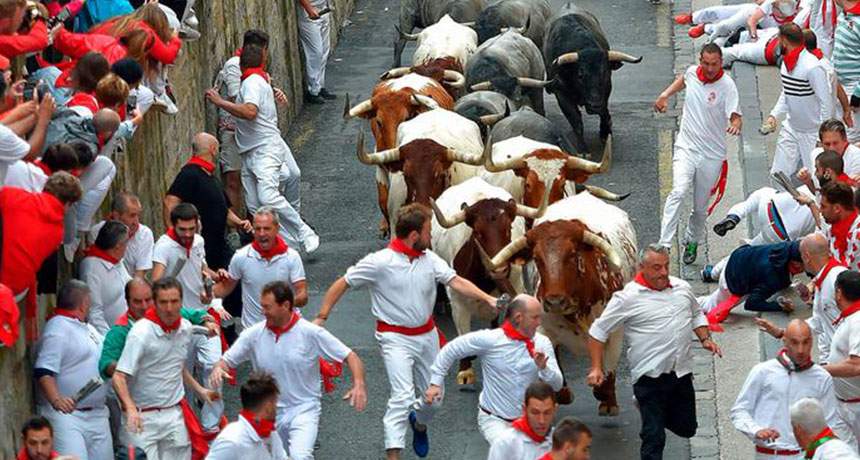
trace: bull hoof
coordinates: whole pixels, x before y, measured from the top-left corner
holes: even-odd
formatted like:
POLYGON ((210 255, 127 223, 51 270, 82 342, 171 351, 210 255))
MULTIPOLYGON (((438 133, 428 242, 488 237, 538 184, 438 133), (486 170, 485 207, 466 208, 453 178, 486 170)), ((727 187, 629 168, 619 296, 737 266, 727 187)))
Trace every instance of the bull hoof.
POLYGON ((470 368, 462 371, 458 372, 456 380, 459 385, 472 385, 476 382, 476 377, 473 369, 470 368))
POLYGON ((617 416, 619 413, 619 407, 616 405, 609 405, 605 403, 600 403, 598 407, 598 412, 599 416, 617 416))
POLYGON ((378 232, 379 230, 379 238, 382 239, 388 239, 390 231, 390 229, 388 221, 384 218, 380 221, 378 232))
POLYGON ((574 397, 572 393, 569 388, 566 386, 561 388, 557 393, 556 391, 556 396, 558 404, 565 405, 570 405, 573 401, 574 397))

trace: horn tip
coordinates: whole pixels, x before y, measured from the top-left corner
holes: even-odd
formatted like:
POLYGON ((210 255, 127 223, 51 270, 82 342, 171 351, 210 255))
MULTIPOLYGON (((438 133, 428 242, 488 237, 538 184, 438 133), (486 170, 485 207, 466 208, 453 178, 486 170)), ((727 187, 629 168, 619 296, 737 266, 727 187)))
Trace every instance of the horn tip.
POLYGON ((350 97, 349 92, 345 93, 345 102, 343 112, 343 119, 346 119, 345 120, 350 118, 350 97))
POLYGON ((618 196, 617 201, 622 201, 629 197, 630 196, 632 192, 628 192, 626 193, 618 196))

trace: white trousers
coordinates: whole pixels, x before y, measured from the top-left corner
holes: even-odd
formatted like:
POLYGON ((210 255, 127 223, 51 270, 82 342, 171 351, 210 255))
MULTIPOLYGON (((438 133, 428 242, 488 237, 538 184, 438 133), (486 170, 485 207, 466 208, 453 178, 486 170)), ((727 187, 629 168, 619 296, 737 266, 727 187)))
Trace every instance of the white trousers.
MULTIPOLYGON (((773 197, 778 192, 774 189, 769 187, 762 187, 749 195, 745 200, 734 205, 729 209, 728 213, 740 217, 742 220, 747 217, 751 218, 754 235, 753 239, 748 243, 751 245, 759 245, 776 243, 785 241, 777 236, 770 224, 770 220, 768 216, 768 206, 773 197)), ((785 225, 790 224, 783 219, 785 225)))
POLYGON ((306 63, 307 81, 308 92, 313 95, 318 95, 321 89, 325 87, 325 77, 327 61, 331 51, 330 40, 330 14, 323 15, 317 20, 309 19, 303 9, 299 8, 298 17, 298 24, 299 34, 306 63))
POLYGON ((783 121, 779 135, 773 162, 770 172, 772 174, 778 171, 782 172, 791 178, 795 175, 801 166, 807 168, 811 173, 814 172, 814 162, 812 156, 812 152, 816 147, 818 140, 818 135, 817 131, 799 131, 791 127, 787 121, 783 121))
MULTIPOLYGON (((186 366, 201 385, 207 386, 211 372, 215 364, 221 359, 222 353, 220 336, 208 337, 203 335, 193 334, 191 341, 186 366)), ((216 431, 224 411, 224 401, 220 399, 212 403, 204 403, 200 412, 199 420, 204 431, 216 431)), ((186 391, 186 395, 193 401, 194 397, 190 391, 186 391)))
POLYGON ((280 221, 280 234, 288 244, 297 248, 301 246, 301 242, 315 233, 300 217, 300 170, 286 142, 279 138, 270 143, 243 154, 243 163, 241 178, 248 210, 253 214, 262 206, 269 206, 275 209, 280 221))
POLYGON ((142 431, 138 433, 128 431, 126 414, 123 414, 123 422, 124 430, 131 444, 145 452, 147 460, 168 460, 191 459, 191 444, 184 421, 181 409, 178 405, 164 410, 155 410, 140 413, 142 431))
POLYGON ((758 33, 758 39, 755 41, 749 41, 749 34, 745 31, 741 33, 741 37, 740 42, 732 46, 722 49, 724 66, 729 67, 736 61, 746 62, 756 65, 768 65, 765 55, 766 46, 771 37, 778 34, 778 28, 762 29, 758 33))
POLYGON ((709 34, 712 39, 718 37, 728 36, 737 30, 745 27, 747 20, 757 8, 757 5, 750 3, 745 4, 708 7, 693 13, 693 22, 696 24, 705 24, 705 33, 709 34))
POLYGON ((116 174, 116 166, 107 156, 99 155, 83 172, 79 178, 83 193, 81 200, 68 208, 65 214, 64 225, 64 244, 72 243, 76 238, 78 232, 89 232, 92 225, 92 221, 95 214, 99 209, 110 188, 112 181, 116 174))
POLYGON ((493 415, 488 414, 479 408, 478 407, 477 421, 479 430, 490 446, 509 431, 512 425, 511 423, 493 415))
POLYGON ((718 305, 727 299, 732 295, 728 288, 725 273, 725 268, 728 261, 729 257, 725 257, 713 266, 712 276, 719 276, 718 288, 709 295, 700 297, 697 299, 704 313, 707 314, 718 305))
POLYGON ((801 453, 796 455, 772 455, 754 452, 754 459, 757 460, 800 460, 804 459, 804 455, 801 450, 801 453))
POLYGON ((321 403, 317 403, 288 408, 277 407, 276 428, 290 459, 295 460, 313 460, 313 453, 318 433, 318 428, 321 411, 321 403))
POLYGON ((723 160, 708 159, 697 153, 676 145, 674 150, 673 167, 673 184, 672 189, 665 201, 661 227, 660 244, 670 247, 678 226, 680 207, 685 196, 693 188, 693 204, 685 235, 684 242, 698 242, 703 240, 709 199, 711 190, 719 178, 723 160))
POLYGON ((860 440, 860 403, 848 403, 840 401, 837 401, 837 411, 839 415, 848 427, 852 430, 855 439, 853 445, 856 450, 857 446, 857 440, 860 440))
MULTIPOLYGON (((854 143, 860 142, 860 109, 855 108, 853 114, 855 123, 853 128, 847 128, 847 133, 849 142, 854 143)), ((846 94, 849 99, 854 91, 858 84, 858 81, 848 82, 840 81, 846 94)))
POLYGON ((38 405, 38 412, 50 421, 53 429, 54 437, 54 450, 67 455, 72 455, 81 460, 99 460, 113 458, 113 443, 108 420, 109 414, 107 408, 103 407, 89 411, 75 411, 70 414, 65 414, 57 411, 49 405, 38 405))
POLYGON ((433 330, 420 336, 408 336, 392 332, 376 333, 376 338, 380 346, 390 386, 390 394, 386 412, 383 418, 384 430, 384 443, 386 449, 404 449, 408 424, 408 413, 415 409, 417 422, 426 425, 431 419, 436 408, 441 405, 441 401, 429 405, 424 402, 423 394, 430 384, 430 370, 439 350, 439 340, 437 331, 433 330))

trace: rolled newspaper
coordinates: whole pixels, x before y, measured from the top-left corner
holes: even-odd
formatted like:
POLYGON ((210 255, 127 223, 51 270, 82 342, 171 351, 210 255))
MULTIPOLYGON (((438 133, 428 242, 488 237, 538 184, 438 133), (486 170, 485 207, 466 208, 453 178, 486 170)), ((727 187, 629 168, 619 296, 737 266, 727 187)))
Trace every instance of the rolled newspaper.
POLYGON ((104 383, 104 382, 100 377, 96 376, 87 382, 72 398, 76 404, 100 388, 104 383))

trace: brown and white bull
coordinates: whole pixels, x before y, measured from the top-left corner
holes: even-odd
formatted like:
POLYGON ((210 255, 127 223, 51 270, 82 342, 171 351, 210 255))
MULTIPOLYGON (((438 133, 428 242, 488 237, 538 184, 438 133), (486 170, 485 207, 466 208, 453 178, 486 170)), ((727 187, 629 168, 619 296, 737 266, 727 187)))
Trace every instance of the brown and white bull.
MULTIPOLYGON (((513 266, 507 272, 497 273, 486 268, 477 252, 477 245, 483 247, 489 254, 493 255, 510 243, 512 238, 518 238, 524 234, 524 217, 533 219, 545 212, 545 207, 536 209, 518 204, 507 191, 489 184, 480 178, 475 177, 457 185, 451 186, 433 202, 434 216, 431 233, 433 250, 453 267, 459 276, 468 279, 484 291, 496 295, 504 293, 514 296, 524 292, 521 267, 513 266)), ((491 322, 496 327, 497 313, 484 304, 458 294, 455 290, 446 287, 451 306, 452 315, 458 336, 470 332, 472 315, 491 322)), ((463 359, 456 380, 461 384, 472 384, 476 380, 471 364, 472 359, 463 359)))
POLYGON ((399 32, 402 39, 417 41, 417 47, 413 55, 412 66, 419 66, 434 63, 442 63, 445 68, 462 73, 468 60, 477 48, 477 34, 472 28, 458 23, 446 14, 436 23, 415 34, 399 32))
POLYGON ((449 110, 437 109, 419 115, 399 125, 397 132, 396 147, 371 153, 365 152, 363 134, 359 134, 357 151, 359 160, 366 165, 385 165, 387 170, 387 182, 390 186, 386 208, 392 227, 397 222, 392 220, 402 205, 418 202, 429 206, 431 198, 438 198, 449 186, 458 184, 479 174, 481 170, 483 144, 477 124, 449 110))
MULTIPOLYGON (((505 269, 514 261, 533 261, 539 274, 539 280, 535 295, 542 303, 547 314, 544 318, 542 328, 555 347, 564 346, 575 354, 587 357, 588 328, 601 313, 614 292, 621 289, 633 277, 636 265, 636 232, 626 212, 585 192, 564 199, 549 206, 543 216, 535 220, 535 225, 522 237, 515 239, 491 258, 482 253, 485 263, 496 270, 505 269)), ((619 330, 612 334, 607 342, 604 360, 608 372, 605 382, 594 390, 594 395, 599 402, 599 414, 604 415, 618 415, 618 405, 615 392, 615 374, 621 351, 623 331, 619 330)), ((569 392, 565 383, 560 399, 570 401, 569 392)))

